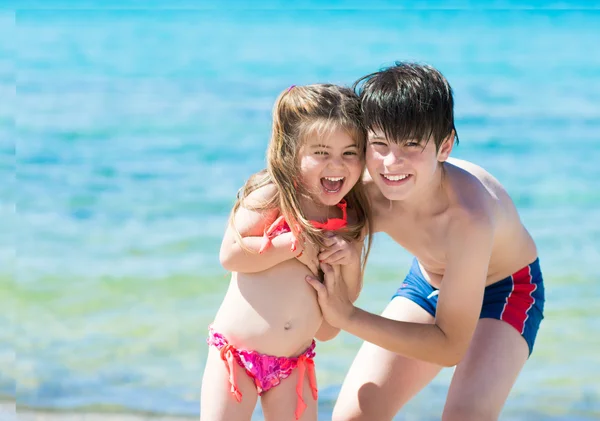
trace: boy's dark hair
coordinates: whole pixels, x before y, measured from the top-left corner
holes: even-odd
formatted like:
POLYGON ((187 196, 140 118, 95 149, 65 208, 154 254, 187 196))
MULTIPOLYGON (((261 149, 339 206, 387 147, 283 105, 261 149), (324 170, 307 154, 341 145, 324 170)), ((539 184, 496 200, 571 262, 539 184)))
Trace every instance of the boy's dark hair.
POLYGON ((452 90, 448 82, 440 72, 431 66, 405 62, 396 62, 394 65, 363 77, 356 81, 353 86, 360 98, 364 125, 369 131, 382 130, 389 141, 403 144, 410 139, 425 142, 433 139, 438 150, 442 143, 454 130, 455 142, 459 144, 454 123, 453 100, 452 90))

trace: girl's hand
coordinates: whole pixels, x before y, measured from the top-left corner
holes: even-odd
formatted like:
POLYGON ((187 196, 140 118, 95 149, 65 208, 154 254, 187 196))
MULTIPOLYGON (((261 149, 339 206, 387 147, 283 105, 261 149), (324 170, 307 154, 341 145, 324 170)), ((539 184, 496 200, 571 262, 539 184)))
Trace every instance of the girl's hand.
POLYGON ((302 244, 298 244, 298 248, 302 251, 296 256, 297 261, 298 260, 306 266, 307 266, 314 276, 318 276, 319 266, 318 254, 318 250, 315 244, 304 241, 302 244))
POLYGON ((357 256, 357 251, 351 242, 349 242, 332 232, 329 231, 325 233, 326 238, 324 240, 326 248, 321 250, 321 251, 318 255, 318 260, 323 263, 326 263, 330 265, 347 265, 360 259, 360 256, 357 256))

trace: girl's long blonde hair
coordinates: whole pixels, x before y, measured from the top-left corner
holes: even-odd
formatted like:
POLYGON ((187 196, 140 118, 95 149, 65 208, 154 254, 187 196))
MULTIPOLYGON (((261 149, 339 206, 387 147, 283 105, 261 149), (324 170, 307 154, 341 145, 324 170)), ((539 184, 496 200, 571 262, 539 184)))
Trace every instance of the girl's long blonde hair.
MULTIPOLYGON (((273 183, 277 188, 276 194, 267 202, 252 207, 253 211, 277 208, 294 231, 299 228, 302 233, 294 232, 297 236, 302 234, 304 241, 310 241, 320 247, 324 246, 322 230, 313 227, 302 211, 299 196, 310 194, 301 183, 296 182, 301 179, 298 158, 298 153, 309 135, 325 136, 338 129, 344 130, 356 143, 361 157, 364 161, 366 146, 366 131, 361 122, 360 100, 352 89, 330 84, 316 84, 304 86, 294 86, 282 92, 277 99, 273 109, 273 118, 272 133, 267 153, 267 168, 251 176, 239 192, 229 220, 235 232, 234 217, 240 206, 247 206, 244 201, 253 191, 273 183)), ((336 233, 348 240, 367 240, 362 257, 362 271, 366 262, 372 241, 370 233, 370 208, 362 179, 359 180, 345 197, 349 211, 356 216, 356 221, 336 233)))

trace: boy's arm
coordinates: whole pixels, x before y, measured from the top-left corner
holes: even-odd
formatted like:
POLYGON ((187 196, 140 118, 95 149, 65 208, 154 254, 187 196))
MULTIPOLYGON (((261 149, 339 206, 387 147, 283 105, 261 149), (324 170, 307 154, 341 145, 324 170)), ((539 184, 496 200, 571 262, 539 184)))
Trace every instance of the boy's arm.
MULTIPOLYGON (((352 245, 356 252, 356 255, 348 265, 340 265, 341 276, 345 283, 348 291, 348 297, 353 304, 357 300, 362 288, 362 275, 360 261, 364 244, 364 241, 355 241, 352 245)), ((341 329, 330 325, 324 317, 321 326, 315 336, 319 341, 327 341, 336 337, 339 333, 341 329)))
POLYGON ((324 318, 321 325, 315 335, 315 338, 322 342, 328 341, 334 339, 338 335, 341 330, 340 328, 334 327, 328 323, 324 318))
POLYGON ((259 251, 262 245, 265 227, 269 227, 279 215, 279 211, 275 209, 260 211, 253 210, 252 207, 269 200, 275 193, 275 186, 265 186, 251 193, 244 201, 235 214, 233 224, 243 238, 239 239, 230 223, 227 228, 220 248, 220 263, 228 271, 251 273, 263 271, 282 262, 296 257, 302 250, 301 244, 295 252, 291 250, 293 236, 292 233, 284 233, 272 239, 272 245, 260 255, 259 251))
POLYGON ((340 271, 327 265, 323 267, 326 278, 325 286, 315 281, 313 277, 306 280, 318 291, 320 305, 324 315, 328 322, 364 340, 401 355, 445 366, 455 366, 463 357, 469 345, 479 319, 493 239, 492 224, 486 217, 475 220, 463 218, 449 229, 449 241, 447 245, 447 265, 439 294, 435 324, 422 324, 391 320, 354 307, 349 298, 349 292, 341 277, 340 271))

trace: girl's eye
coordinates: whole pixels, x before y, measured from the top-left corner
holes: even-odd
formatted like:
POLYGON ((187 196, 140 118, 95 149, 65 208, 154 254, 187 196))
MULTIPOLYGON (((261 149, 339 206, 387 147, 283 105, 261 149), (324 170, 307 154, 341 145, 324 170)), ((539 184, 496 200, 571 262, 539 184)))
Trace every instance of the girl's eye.
POLYGON ((318 155, 327 155, 327 152, 325 151, 316 151, 315 154, 318 155))
POLYGON ((353 151, 348 151, 343 153, 345 154, 343 155, 357 155, 357 153, 353 151))

